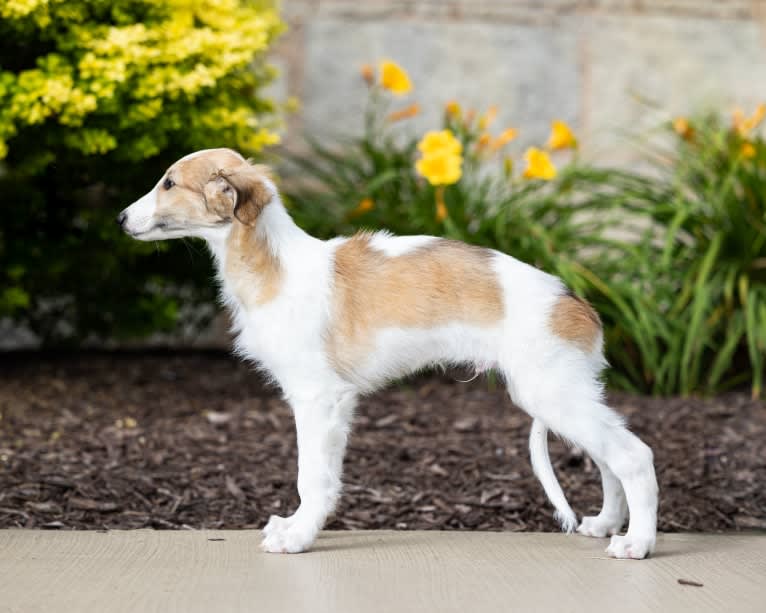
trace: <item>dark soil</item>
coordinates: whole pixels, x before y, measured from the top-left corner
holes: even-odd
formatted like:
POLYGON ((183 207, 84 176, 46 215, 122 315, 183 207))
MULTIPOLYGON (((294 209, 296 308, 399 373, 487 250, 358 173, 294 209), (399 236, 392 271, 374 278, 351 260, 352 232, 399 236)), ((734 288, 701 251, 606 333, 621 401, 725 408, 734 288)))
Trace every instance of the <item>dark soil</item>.
MULTIPOLYGON (((260 528, 271 513, 288 514, 296 508, 296 450, 291 413, 275 391, 264 388, 259 377, 243 364, 219 354, 86 355, 50 357, 30 355, 0 357, 0 527, 37 527, 95 529, 124 528, 260 528)), ((444 377, 430 376, 393 387, 361 402, 346 462, 344 496, 329 528, 556 530, 552 510, 530 468, 526 444, 531 420, 512 405, 501 387, 485 380, 462 384, 444 377)), ((616 394, 609 399, 629 420, 634 431, 653 447, 660 486, 660 530, 700 531, 766 528, 766 406, 742 393, 706 400, 691 398, 659 399, 616 394)), ((587 457, 551 439, 554 466, 573 507, 580 515, 598 512, 601 492, 598 471, 587 457)))

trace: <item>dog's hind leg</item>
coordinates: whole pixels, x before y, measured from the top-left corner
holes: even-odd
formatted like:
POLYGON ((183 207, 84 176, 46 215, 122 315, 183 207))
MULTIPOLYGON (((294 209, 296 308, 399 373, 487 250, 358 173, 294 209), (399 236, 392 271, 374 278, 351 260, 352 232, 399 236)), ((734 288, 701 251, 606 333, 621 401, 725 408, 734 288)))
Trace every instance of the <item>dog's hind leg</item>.
MULTIPOLYGON (((568 411, 556 410, 557 419, 547 419, 551 429, 578 445, 594 458, 599 458, 620 483, 624 491, 630 515, 628 531, 624 536, 614 535, 606 552, 614 557, 643 559, 654 550, 656 535, 657 496, 658 490, 653 464, 653 456, 650 448, 628 430, 619 416, 603 403, 569 398, 568 411)), ((614 494, 615 482, 608 475, 606 483, 605 499, 610 511, 617 501, 614 494)), ((619 520, 615 517, 613 527, 619 520)))
POLYGON ((600 471, 603 491, 603 507, 597 516, 584 517, 576 531, 586 536, 599 537, 610 536, 616 534, 621 530, 627 516, 628 510, 626 498, 620 481, 603 460, 593 458, 600 471))
POLYGON ((653 464, 653 455, 651 449, 636 436, 623 427, 611 433, 612 437, 606 444, 604 459, 609 468, 620 481, 624 491, 630 515, 628 530, 624 536, 614 535, 606 552, 613 557, 642 559, 654 551, 656 533, 658 498, 658 486, 653 464))
POLYGON ((272 516, 264 529, 263 549, 269 552, 296 553, 304 551, 310 547, 329 515, 334 509, 340 494, 343 458, 357 396, 353 392, 344 391, 289 398, 296 424, 298 451, 298 490, 301 504, 291 517, 272 516))
POLYGON ((605 508, 613 518, 609 528, 616 528, 622 503, 617 492, 617 480, 622 485, 630 514, 630 522, 625 536, 614 535, 606 552, 616 558, 644 558, 654 550, 656 535, 657 497, 658 492, 651 450, 625 427, 623 419, 601 401, 601 387, 594 372, 582 358, 582 354, 571 353, 547 360, 542 367, 536 366, 533 361, 527 360, 525 371, 526 377, 511 377, 514 401, 535 418, 541 420, 549 429, 580 447, 605 467, 605 508))
POLYGON ((538 419, 534 419, 530 434, 530 455, 534 473, 541 482, 548 497, 556 509, 555 516, 565 532, 571 532, 576 528, 579 533, 587 536, 600 537, 617 534, 624 524, 628 511, 624 493, 619 480, 603 461, 593 458, 600 471, 603 491, 603 505, 598 517, 584 517, 578 528, 576 517, 568 503, 555 475, 550 460, 547 447, 547 427, 538 419))

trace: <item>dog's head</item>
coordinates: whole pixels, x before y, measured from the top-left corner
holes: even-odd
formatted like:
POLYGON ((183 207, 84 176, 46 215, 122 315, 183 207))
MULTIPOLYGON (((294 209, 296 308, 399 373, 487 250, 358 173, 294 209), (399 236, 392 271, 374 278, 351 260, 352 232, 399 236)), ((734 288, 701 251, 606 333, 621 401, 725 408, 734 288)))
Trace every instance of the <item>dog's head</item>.
POLYGON ((192 236, 205 237, 234 223, 254 225, 262 210, 275 197, 275 189, 266 167, 251 164, 235 151, 228 149, 209 149, 191 154, 172 164, 151 191, 122 211, 116 220, 126 233, 139 240, 159 240, 192 236))

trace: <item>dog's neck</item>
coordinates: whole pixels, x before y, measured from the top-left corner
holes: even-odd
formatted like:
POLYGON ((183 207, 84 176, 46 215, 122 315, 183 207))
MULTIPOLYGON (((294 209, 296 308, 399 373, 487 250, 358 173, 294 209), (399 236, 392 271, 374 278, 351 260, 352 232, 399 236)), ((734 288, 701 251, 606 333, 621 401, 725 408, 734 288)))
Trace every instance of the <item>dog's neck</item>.
POLYGON ((279 290, 290 264, 288 255, 300 252, 304 246, 319 242, 296 225, 285 209, 277 195, 263 209, 254 225, 245 225, 236 220, 222 232, 215 232, 205 237, 216 263, 217 272, 227 303, 233 297, 241 307, 250 308, 267 303, 279 290))

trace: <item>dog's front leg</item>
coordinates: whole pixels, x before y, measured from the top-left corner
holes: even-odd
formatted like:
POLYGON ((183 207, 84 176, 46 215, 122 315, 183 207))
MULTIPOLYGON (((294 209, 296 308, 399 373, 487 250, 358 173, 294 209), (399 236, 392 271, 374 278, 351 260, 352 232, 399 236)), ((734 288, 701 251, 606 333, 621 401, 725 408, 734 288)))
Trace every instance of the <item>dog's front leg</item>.
POLYGON ((341 490, 341 474, 344 455, 356 398, 354 394, 343 392, 318 397, 290 399, 296 423, 298 450, 298 488, 300 504, 296 512, 288 517, 272 516, 264 529, 263 549, 268 552, 296 553, 304 551, 310 547, 329 514, 333 511, 341 490))

